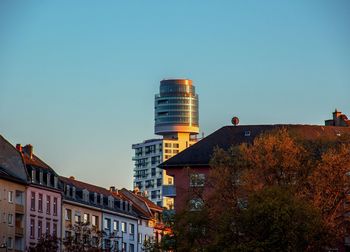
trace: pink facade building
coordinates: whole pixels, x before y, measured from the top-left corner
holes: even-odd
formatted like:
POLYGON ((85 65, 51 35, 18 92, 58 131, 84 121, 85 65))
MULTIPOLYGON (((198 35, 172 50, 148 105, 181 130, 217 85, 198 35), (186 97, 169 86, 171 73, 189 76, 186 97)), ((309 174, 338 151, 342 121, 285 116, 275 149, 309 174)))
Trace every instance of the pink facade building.
POLYGON ((22 153, 28 175, 30 180, 26 190, 26 236, 26 248, 33 247, 42 236, 48 235, 55 236, 59 238, 61 237, 61 207, 62 195, 59 187, 58 176, 53 169, 33 154, 33 148, 30 144, 23 147, 18 145, 17 149, 22 153))

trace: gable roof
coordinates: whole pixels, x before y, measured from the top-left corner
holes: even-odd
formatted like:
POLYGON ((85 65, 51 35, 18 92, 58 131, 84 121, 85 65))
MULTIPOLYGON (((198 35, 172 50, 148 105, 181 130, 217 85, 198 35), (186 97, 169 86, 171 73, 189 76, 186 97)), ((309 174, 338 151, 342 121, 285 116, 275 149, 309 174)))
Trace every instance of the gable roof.
POLYGON ((27 174, 23 160, 21 155, 15 147, 10 143, 2 136, 0 134, 0 177, 22 183, 26 183, 28 180, 27 174))
POLYGON ((209 164, 214 148, 217 147, 224 149, 228 149, 231 145, 239 145, 243 143, 252 143, 255 137, 264 132, 267 132, 279 128, 286 128, 291 135, 307 140, 315 140, 320 138, 335 139, 342 134, 350 134, 350 128, 346 127, 325 126, 305 125, 289 125, 278 124, 276 125, 253 125, 231 126, 224 126, 188 148, 157 166, 164 169, 180 167, 210 166, 209 164))

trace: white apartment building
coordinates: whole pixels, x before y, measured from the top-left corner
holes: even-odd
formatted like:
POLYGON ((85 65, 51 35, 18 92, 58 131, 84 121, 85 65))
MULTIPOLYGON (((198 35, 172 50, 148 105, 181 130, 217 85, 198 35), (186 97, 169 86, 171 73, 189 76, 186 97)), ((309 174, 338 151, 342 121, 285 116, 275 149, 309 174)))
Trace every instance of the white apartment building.
POLYGON ((160 81, 160 93, 155 95, 155 134, 163 136, 161 139, 150 139, 137 144, 133 144, 131 148, 135 150, 135 155, 133 159, 135 163, 134 170, 134 188, 138 188, 149 199, 158 205, 171 209, 173 205, 173 199, 161 194, 163 185, 173 185, 173 178, 166 175, 166 172, 158 167, 159 164, 170 158, 193 144, 197 142, 197 135, 199 131, 198 102, 198 96, 195 92, 195 88, 191 80, 185 79, 169 79, 160 81))

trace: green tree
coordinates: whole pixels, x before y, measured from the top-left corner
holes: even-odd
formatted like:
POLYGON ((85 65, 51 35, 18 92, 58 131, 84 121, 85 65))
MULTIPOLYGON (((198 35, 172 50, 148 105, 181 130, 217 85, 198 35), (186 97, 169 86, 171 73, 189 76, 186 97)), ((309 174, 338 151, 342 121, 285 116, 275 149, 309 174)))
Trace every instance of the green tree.
POLYGON ((37 243, 35 247, 31 247, 29 250, 29 251, 34 252, 53 252, 58 251, 60 240, 55 236, 51 236, 53 235, 46 234, 46 235, 41 237, 37 243))
POLYGON ((238 244, 234 244, 230 249, 240 251, 321 251, 325 245, 324 242, 327 235, 324 231, 325 229, 319 212, 314 208, 305 202, 294 196, 288 189, 277 187, 270 187, 254 193, 249 196, 247 208, 242 211, 236 223, 241 234, 241 240, 238 244))
POLYGON ((80 222, 70 226, 69 231, 73 234, 67 237, 63 240, 64 251, 74 252, 87 251, 91 252, 94 251, 102 251, 102 240, 105 234, 101 231, 96 228, 91 226, 90 223, 86 223, 80 222))

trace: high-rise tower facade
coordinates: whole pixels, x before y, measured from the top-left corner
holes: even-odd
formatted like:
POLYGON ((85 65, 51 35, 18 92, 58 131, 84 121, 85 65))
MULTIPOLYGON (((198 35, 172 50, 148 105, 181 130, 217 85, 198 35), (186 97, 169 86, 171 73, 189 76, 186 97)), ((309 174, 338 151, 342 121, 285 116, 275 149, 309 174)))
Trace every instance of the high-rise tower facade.
POLYGON ((172 208, 173 202, 173 198, 167 197, 162 193, 162 187, 173 184, 173 178, 166 175, 166 172, 158 167, 159 164, 195 143, 196 143, 199 130, 199 109, 198 96, 195 91, 195 87, 190 79, 167 79, 161 81, 159 93, 155 95, 155 134, 163 136, 159 139, 151 139, 131 146, 135 151, 134 162, 135 160, 134 175, 134 187, 145 193, 146 196, 155 203, 168 208, 172 208))
POLYGON ((195 91, 195 87, 192 83, 192 80, 184 79, 170 79, 160 81, 160 92, 155 97, 155 134, 162 135, 167 135, 179 132, 193 134, 198 134, 199 130, 198 98, 198 96, 195 91))

